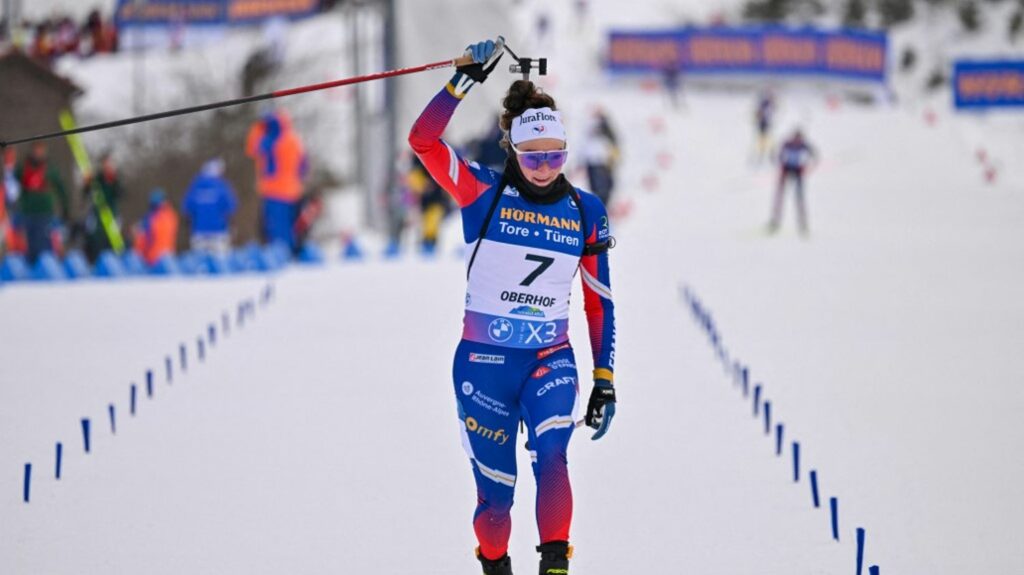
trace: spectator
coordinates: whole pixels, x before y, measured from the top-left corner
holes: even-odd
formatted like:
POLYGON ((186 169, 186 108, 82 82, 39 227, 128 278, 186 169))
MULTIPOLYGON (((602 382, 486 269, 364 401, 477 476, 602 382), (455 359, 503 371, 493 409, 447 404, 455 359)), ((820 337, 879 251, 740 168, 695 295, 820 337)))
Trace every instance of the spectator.
POLYGON ((116 27, 109 23, 104 21, 99 11, 95 9, 89 13, 86 23, 83 28, 83 35, 87 46, 83 51, 83 55, 90 55, 98 53, 116 52, 118 40, 116 27))
POLYGON ((23 238, 16 234, 17 224, 14 211, 20 194, 20 185, 15 175, 17 158, 15 148, 9 147, 3 151, 2 162, 0 166, 0 188, 3 192, 0 202, 4 216, 0 225, 0 252, 10 251, 20 253, 24 252, 23 238))
POLYGON ((120 214, 119 210, 120 200, 125 196, 121 179, 111 155, 107 153, 101 157, 99 173, 86 175, 82 192, 89 206, 85 221, 86 254, 90 261, 95 261, 103 251, 113 249, 112 234, 120 234, 120 214), (105 224, 104 219, 109 217, 111 221, 105 224))
POLYGON ((56 169, 48 162, 46 145, 40 141, 32 145, 30 154, 16 169, 15 174, 20 190, 17 206, 20 220, 25 232, 27 243, 27 260, 33 265, 43 251, 59 251, 59 238, 54 238, 52 233, 67 211, 67 195, 59 174, 56 169))
POLYGON ((505 138, 499 126, 500 115, 493 119, 486 134, 481 138, 470 143, 469 147, 471 155, 475 157, 478 163, 499 172, 503 170, 508 156, 504 149, 501 146, 501 141, 505 138))
POLYGON ((186 193, 183 203, 183 212, 191 222, 191 248, 195 251, 211 254, 226 255, 230 249, 231 244, 230 231, 230 221, 237 208, 237 199, 232 187, 224 178, 224 162, 220 159, 214 159, 207 162, 192 182, 186 193))
POLYGON ((167 200, 166 195, 162 189, 157 188, 151 192, 148 211, 135 230, 135 249, 149 266, 155 265, 162 257, 175 254, 178 226, 178 217, 173 208, 167 200))
POLYGON ((414 156, 410 169, 406 176, 406 183, 410 191, 418 198, 421 218, 421 249, 424 254, 431 255, 435 253, 441 225, 451 210, 451 205, 448 194, 443 190, 429 174, 419 158, 414 156))
POLYGON ((282 110, 278 109, 267 114, 251 127, 246 144, 246 153, 255 161, 257 190, 263 201, 262 217, 264 238, 267 243, 283 243, 294 251, 299 248, 293 231, 298 212, 299 202, 303 194, 303 180, 309 168, 301 139, 292 128, 288 115, 282 110))
POLYGON ((606 206, 610 205, 610 199, 614 186, 614 173, 619 157, 618 139, 607 115, 601 108, 596 108, 594 112, 583 149, 583 157, 586 164, 586 170, 591 192, 598 196, 606 206))

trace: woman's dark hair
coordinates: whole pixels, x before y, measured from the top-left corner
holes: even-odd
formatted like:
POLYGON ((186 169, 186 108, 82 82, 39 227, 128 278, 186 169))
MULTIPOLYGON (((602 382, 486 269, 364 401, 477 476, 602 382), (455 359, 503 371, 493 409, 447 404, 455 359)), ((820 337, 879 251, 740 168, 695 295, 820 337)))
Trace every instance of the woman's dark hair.
POLYGON ((553 110, 557 109, 554 99, 543 91, 530 80, 517 80, 511 84, 505 97, 502 102, 504 109, 498 124, 505 135, 500 144, 503 148, 508 150, 508 135, 513 119, 520 116, 526 109, 548 107, 553 110))

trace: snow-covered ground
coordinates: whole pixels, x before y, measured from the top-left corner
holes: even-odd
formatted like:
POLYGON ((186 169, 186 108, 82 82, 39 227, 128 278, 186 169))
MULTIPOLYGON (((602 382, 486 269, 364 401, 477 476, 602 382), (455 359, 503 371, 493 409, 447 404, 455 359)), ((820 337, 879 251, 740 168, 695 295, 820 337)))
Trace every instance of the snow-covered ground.
MULTIPOLYGON (((569 28, 553 44, 551 91, 576 122, 594 102, 610 110, 625 140, 619 204, 632 210, 616 222, 612 269, 618 316, 617 374, 620 410, 609 436, 597 443, 581 430, 569 451, 575 498, 573 573, 853 573, 855 528, 867 529, 866 565, 879 564, 883 573, 1020 573, 1024 567, 1017 520, 1023 512, 1024 335, 1024 181, 1019 120, 1011 116, 958 117, 939 107, 930 125, 920 108, 833 106, 814 93, 783 93, 780 126, 803 125, 824 160, 809 178, 810 239, 794 234, 791 205, 778 238, 762 235, 775 178, 771 168, 750 164, 752 100, 693 92, 675 112, 663 94, 605 84, 569 46, 569 28), (793 484, 788 450, 781 459, 692 320, 678 293, 685 284, 713 311, 731 356, 749 365, 790 441, 801 442, 803 477, 793 484), (818 470, 822 498, 838 497, 841 542, 832 542, 827 511, 813 508, 806 473, 818 470), (1003 161, 998 179, 987 183, 975 151, 981 140, 1003 161)), ((449 377, 464 296, 462 261, 447 255, 436 260, 404 259, 291 270, 272 278, 276 297, 196 364, 195 339, 241 300, 257 298, 267 278, 3 286, 0 295, 0 573, 475 573, 471 519, 475 498, 469 467, 459 444, 449 377), (146 368, 156 370, 155 398, 141 398, 137 417, 127 418, 129 385, 142 384, 146 368), (162 362, 189 344, 189 370, 166 384, 162 362), (94 423, 93 453, 83 454, 79 421, 86 416, 94 423), (33 462, 32 502, 21 502, 24 463, 33 462), (63 479, 53 480, 54 442, 65 443, 63 479), (116 437, 105 423, 110 402, 118 409, 116 437)), ((518 487, 511 554, 518 573, 534 570, 533 481, 526 471, 518 487)), ((572 317, 581 375, 590 372, 582 312, 572 317)), ((467 107, 455 117, 460 126, 484 124, 486 116, 467 107)), ((428 86, 412 114, 434 94, 428 86)))

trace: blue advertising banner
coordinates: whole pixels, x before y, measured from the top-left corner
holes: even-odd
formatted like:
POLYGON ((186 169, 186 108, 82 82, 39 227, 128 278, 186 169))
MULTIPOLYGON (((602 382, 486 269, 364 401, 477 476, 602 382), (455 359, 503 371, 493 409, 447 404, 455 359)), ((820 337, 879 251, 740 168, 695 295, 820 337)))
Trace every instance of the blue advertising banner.
POLYGON ((994 107, 1024 107, 1024 60, 1016 61, 1000 60, 998 61, 957 61, 954 65, 953 89, 956 109, 980 109, 994 107))
POLYGON ((746 27, 742 28, 691 28, 653 32, 631 31, 614 31, 610 34, 607 58, 607 68, 614 72, 658 72, 677 71, 682 74, 771 74, 825 76, 881 82, 885 82, 887 67, 887 36, 883 33, 844 30, 826 31, 811 29, 789 29, 773 27, 746 27))
POLYGON ((117 27, 143 25, 150 26, 217 25, 247 24, 258 23, 272 17, 297 18, 317 13, 321 0, 118 0, 115 17, 117 27))

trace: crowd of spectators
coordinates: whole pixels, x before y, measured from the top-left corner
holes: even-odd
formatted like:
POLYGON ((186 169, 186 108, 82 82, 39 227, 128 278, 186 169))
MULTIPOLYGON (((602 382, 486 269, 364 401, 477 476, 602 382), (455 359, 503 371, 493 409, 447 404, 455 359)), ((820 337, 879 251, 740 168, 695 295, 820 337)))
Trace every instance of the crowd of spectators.
MULTIPOLYGON (((33 266, 45 252, 61 258, 70 250, 82 250, 89 261, 94 263, 103 252, 133 249, 148 266, 156 265, 163 257, 176 254, 178 246, 187 244, 192 252, 226 257, 237 237, 234 221, 239 202, 234 188, 225 176, 225 162, 218 158, 207 160, 176 203, 162 188, 148 191, 146 212, 130 225, 122 220, 121 205, 129 194, 138 193, 125 187, 112 155, 104 153, 95 172, 83 175, 81 187, 68 187, 49 157, 47 143, 35 142, 27 149, 5 148, 0 170, 0 256, 17 253, 33 266), (187 225, 188 241, 179 236, 179 225, 187 225), (72 210, 74 203, 85 209, 72 210)), ((304 193, 308 164, 303 144, 283 109, 268 110, 253 125, 244 147, 256 171, 256 188, 261 204, 260 218, 262 237, 266 244, 281 244, 298 255, 322 207, 319 197, 304 193)))
POLYGON ((6 21, 0 22, 0 42, 8 42, 40 61, 49 64, 57 57, 68 54, 74 54, 85 57, 101 53, 109 53, 118 51, 118 35, 117 28, 111 20, 103 16, 99 10, 92 10, 82 22, 65 15, 57 15, 37 21, 22 20, 8 27, 6 21), (10 27, 10 37, 6 36, 10 27))

